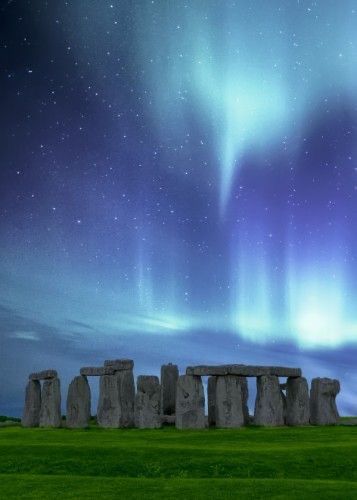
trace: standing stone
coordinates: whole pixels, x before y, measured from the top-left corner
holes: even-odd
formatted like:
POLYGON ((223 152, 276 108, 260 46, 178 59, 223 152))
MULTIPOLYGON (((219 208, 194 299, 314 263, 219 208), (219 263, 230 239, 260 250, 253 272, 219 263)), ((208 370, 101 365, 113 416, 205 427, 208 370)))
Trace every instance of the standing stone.
POLYGON ((213 376, 212 376, 208 378, 207 388, 208 404, 208 423, 209 427, 212 427, 216 425, 216 387, 217 377, 213 376))
POLYGON ((327 378, 316 378, 311 381, 310 402, 310 422, 314 425, 333 425, 337 423, 339 418, 339 414, 337 408, 335 399, 340 390, 340 384, 338 380, 327 378))
POLYGON ((25 403, 22 420, 22 427, 38 427, 40 420, 41 398, 41 386, 39 380, 29 380, 26 387, 25 399, 25 403))
POLYGON ((177 384, 176 401, 176 428, 181 429, 199 429, 205 427, 205 419, 204 406, 205 402, 204 397, 204 392, 202 382, 200 376, 183 375, 178 378, 177 384))
POLYGON ((59 378, 52 378, 54 379, 45 380, 42 387, 41 398, 40 423, 41 427, 61 427, 61 405, 60 382, 59 378))
POLYGON ((286 423, 291 426, 306 425, 309 423, 310 413, 308 384, 306 378, 302 377, 297 377, 295 378, 288 378, 286 393, 286 423))
POLYGON ((179 374, 178 366, 170 363, 167 365, 161 365, 161 386, 162 390, 161 395, 161 410, 162 414, 167 415, 174 415, 175 413, 176 393, 177 381, 179 374))
POLYGON ((248 400, 249 394, 247 378, 243 376, 238 376, 237 378, 239 383, 241 387, 242 401, 243 414, 244 418, 244 422, 247 426, 248 425, 250 421, 248 404, 248 400))
POLYGON ((160 405, 161 397, 161 388, 159 378, 155 376, 139 376, 137 380, 137 392, 135 398, 135 426, 139 428, 157 428, 161 427, 160 405))
POLYGON ((243 410, 242 397, 242 387, 237 376, 231 375, 217 376, 216 387, 216 426, 223 428, 234 428, 243 426, 245 422, 243 410))
POLYGON ((97 412, 97 421, 99 426, 109 428, 116 428, 120 426, 121 410, 119 395, 117 375, 103 375, 100 377, 99 390, 99 396, 97 412))
POLYGON ((284 424, 286 424, 287 418, 287 400, 286 393, 281 388, 281 383, 280 386, 280 391, 283 404, 283 416, 284 424))
POLYGON ((90 418, 91 394, 89 385, 86 376, 76 376, 72 381, 69 386, 67 400, 67 410, 66 421, 67 427, 74 428, 83 428, 88 427, 90 418))
POLYGON ((283 403, 278 377, 274 375, 264 375, 257 378, 257 394, 255 404, 255 409, 254 422, 256 425, 275 426, 279 426, 284 424, 283 403))
POLYGON ((131 368, 130 370, 117 371, 115 376, 117 379, 119 395, 120 413, 121 411, 119 425, 121 427, 134 427, 134 417, 135 395, 135 385, 133 371, 131 368))

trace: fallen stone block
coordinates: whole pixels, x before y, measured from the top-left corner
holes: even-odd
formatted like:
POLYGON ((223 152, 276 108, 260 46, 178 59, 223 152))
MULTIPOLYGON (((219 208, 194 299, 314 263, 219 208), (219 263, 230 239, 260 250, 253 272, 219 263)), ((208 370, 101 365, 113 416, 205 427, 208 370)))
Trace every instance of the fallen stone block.
POLYGON ((67 427, 72 428, 84 428, 88 427, 90 419, 91 396, 90 389, 86 376, 76 376, 71 382, 68 389, 66 423, 67 427))
POLYGON ((177 384, 176 401, 176 417, 175 424, 178 429, 200 429, 205 427, 204 401, 204 392, 201 378, 197 376, 183 375, 178 378, 177 384))
POLYGON ((310 398, 310 422, 314 425, 334 425, 338 423, 339 415, 336 404, 336 397, 340 390, 340 385, 339 380, 327 378, 314 378, 311 383, 310 398))
POLYGON ((21 423, 23 427, 38 427, 40 422, 41 398, 41 383, 37 380, 29 380, 26 387, 25 400, 25 404, 21 423))
POLYGON ((284 411, 282 395, 280 388, 278 377, 273 375, 265 375, 257 377, 257 394, 255 404, 255 410, 254 421, 255 425, 272 426, 279 426, 284 425, 284 411))
POLYGON ((44 380, 57 378, 57 371, 55 370, 50 369, 48 370, 44 370, 39 372, 35 372, 30 374, 29 377, 30 380, 44 380))

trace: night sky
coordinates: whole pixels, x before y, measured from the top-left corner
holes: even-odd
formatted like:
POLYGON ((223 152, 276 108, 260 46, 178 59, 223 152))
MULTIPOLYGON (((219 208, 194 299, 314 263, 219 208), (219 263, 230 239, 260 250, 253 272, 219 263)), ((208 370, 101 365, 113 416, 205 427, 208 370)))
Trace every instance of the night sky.
POLYGON ((337 402, 342 414, 357 414, 357 1, 253 0, 141 0, 1 1, 0 6, 0 386, 0 413, 20 414, 28 372, 46 368, 59 370, 64 401, 68 383, 82 365, 99 365, 107 358, 133 357, 137 373, 158 374, 162 362, 177 362, 182 370, 189 364, 232 362, 300 366, 308 378, 319 376, 339 377, 343 387, 337 402))

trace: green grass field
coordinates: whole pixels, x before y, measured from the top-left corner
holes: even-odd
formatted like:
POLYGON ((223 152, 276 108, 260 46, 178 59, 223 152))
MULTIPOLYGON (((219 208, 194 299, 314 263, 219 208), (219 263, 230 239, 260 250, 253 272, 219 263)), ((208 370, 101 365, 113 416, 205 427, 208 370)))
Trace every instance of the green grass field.
POLYGON ((289 428, 262 428, 250 427, 234 430, 179 431, 170 427, 159 430, 105 430, 94 426, 87 430, 49 429, 23 429, 19 427, 0 427, 0 498, 53 499, 162 498, 203 499, 250 498, 269 499, 273 498, 306 499, 357 499, 357 426, 289 428))

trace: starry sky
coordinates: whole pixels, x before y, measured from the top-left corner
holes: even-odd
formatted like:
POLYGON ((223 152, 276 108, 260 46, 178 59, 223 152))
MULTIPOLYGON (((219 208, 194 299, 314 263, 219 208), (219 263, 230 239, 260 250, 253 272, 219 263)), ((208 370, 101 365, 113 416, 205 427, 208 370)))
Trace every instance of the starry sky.
POLYGON ((46 367, 59 370, 65 400, 66 386, 82 365, 99 365, 107 358, 132 357, 136 363, 136 373, 158 374, 162 362, 177 362, 182 370, 189 364, 232 362, 300 366, 307 377, 328 376, 340 378, 343 387, 338 402, 342 414, 357 414, 357 266, 357 1, 257 0, 67 0, 5 0, 0 3, 0 131, 0 413, 20 414, 27 373, 46 367))

